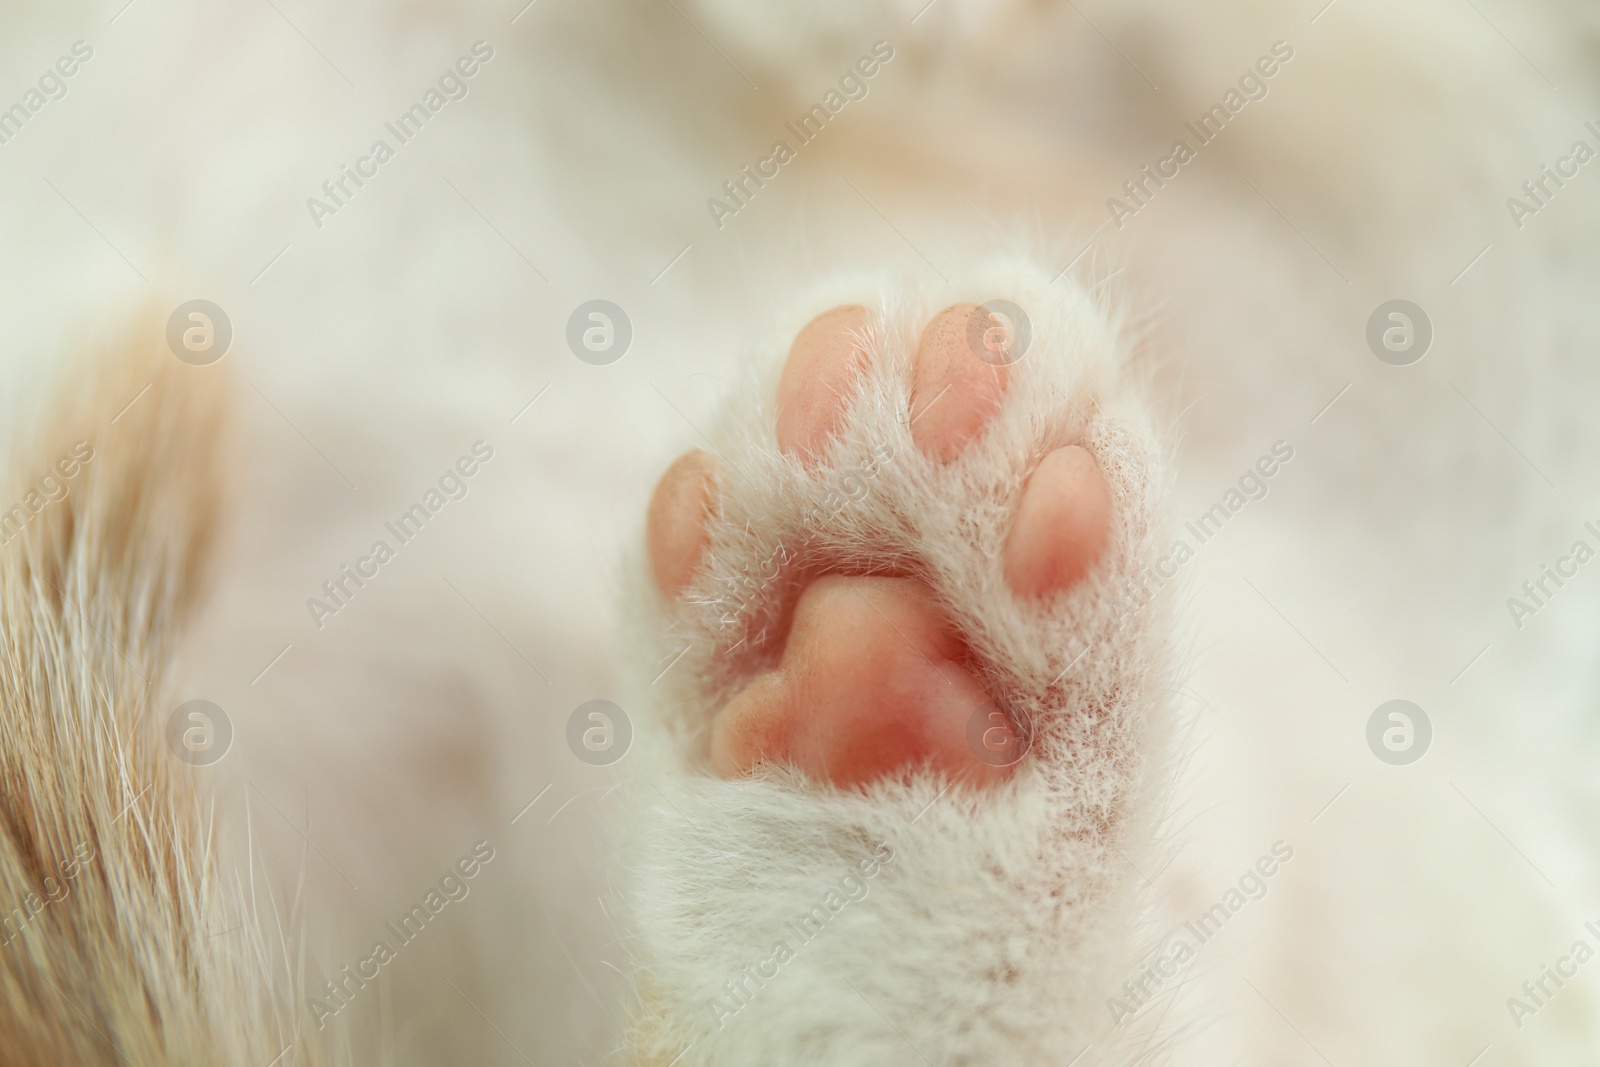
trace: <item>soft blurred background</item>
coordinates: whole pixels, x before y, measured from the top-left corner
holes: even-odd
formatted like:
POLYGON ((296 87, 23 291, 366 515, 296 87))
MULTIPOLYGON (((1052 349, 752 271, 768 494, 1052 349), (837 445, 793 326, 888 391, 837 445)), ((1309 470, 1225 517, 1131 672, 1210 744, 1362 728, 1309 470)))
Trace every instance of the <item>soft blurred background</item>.
POLYGON ((237 521, 213 611, 189 654, 185 692, 223 706, 237 731, 230 754, 211 770, 232 851, 306 947, 310 986, 358 959, 480 839, 496 858, 329 1028, 367 1063, 599 1064, 611 1058, 626 1001, 626 935, 607 838, 629 763, 589 767, 566 747, 567 716, 585 700, 616 697, 616 589, 651 484, 738 373, 764 321, 805 285, 843 267, 946 272, 991 249, 1024 247, 1126 309, 1172 427, 1178 516, 1199 516, 1280 440, 1295 456, 1185 569, 1181 595, 1192 656, 1166 866, 1148 871, 1152 941, 1212 905, 1280 839, 1295 857, 1154 1004, 1175 1040, 1148 1055, 1203 1064, 1582 1064, 1600 1044, 1600 964, 1587 966, 1519 1028, 1506 1004, 1600 920, 1596 778, 1600 564, 1585 568, 1519 629, 1506 603, 1600 519, 1596 439, 1600 160, 1587 163, 1519 227, 1506 202, 1583 141, 1600 151, 1600 11, 1562 2, 830 2, 556 0, 371 2, 112 0, 98 4, 11 2, 0 15, 0 109, 14 104, 80 40, 93 54, 0 148, 0 321, 6 322, 0 412, 25 427, 66 354, 194 297, 216 301, 232 322, 240 452, 237 521), (343 610, 317 627, 306 605, 480 439, 495 457, 343 610), (706 204, 881 41, 895 54, 828 126, 720 228, 706 204), (1279 43, 1294 54, 1198 156, 1119 227, 1106 204, 1279 43), (478 41, 493 52, 453 99, 320 226, 306 202, 360 157, 478 41), (1389 699, 1413 700, 1433 724, 1426 758, 1395 767, 1367 747, 1368 718, 1389 699), (612 300, 633 324, 629 351, 605 367, 578 360, 564 338, 575 307, 612 300), (1395 298, 1423 308, 1434 337, 1421 361, 1394 367, 1367 346, 1368 317, 1395 298))

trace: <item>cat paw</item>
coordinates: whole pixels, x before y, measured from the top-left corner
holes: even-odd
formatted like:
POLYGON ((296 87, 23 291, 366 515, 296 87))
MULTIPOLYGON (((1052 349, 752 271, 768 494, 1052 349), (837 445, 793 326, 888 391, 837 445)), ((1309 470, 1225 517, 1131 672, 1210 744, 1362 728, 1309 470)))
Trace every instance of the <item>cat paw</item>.
MULTIPOLYGON (((965 508, 968 484, 953 467, 980 441, 1004 404, 1027 327, 973 302, 942 308, 924 324, 908 354, 895 358, 881 316, 860 305, 840 306, 816 316, 796 334, 784 361, 767 430, 790 477, 861 486, 798 528, 773 515, 766 538, 737 498, 746 485, 736 469, 713 453, 694 449, 668 467, 647 510, 647 546, 653 580, 673 612, 717 611, 740 663, 718 681, 722 699, 710 724, 710 766, 721 777, 745 777, 772 763, 793 766, 813 781, 848 787, 926 768, 979 786, 1009 776, 1022 731, 1011 710, 989 692, 987 680, 1006 665, 988 661, 946 603, 938 570, 907 537, 909 521, 871 497, 889 470, 923 483, 925 514, 965 508), (858 395, 894 383, 905 394, 894 432, 864 451, 849 426, 858 395), (759 587, 716 566, 719 541, 774 543, 759 587), (876 544, 872 532, 880 522, 894 525, 876 544), (766 602, 749 606, 746 593, 766 602)), ((1098 562, 1110 533, 1110 491, 1092 453, 1073 440, 1065 419, 1060 432, 1024 449, 986 496, 995 530, 1003 530, 987 584, 1021 610, 1069 592, 1098 562)), ((948 550, 978 552, 980 544, 957 533, 948 550)))
POLYGON ((1069 1062, 1099 1036, 1138 897, 1134 868, 1151 838, 1153 765, 1160 762, 1171 655, 1163 584, 1172 578, 1156 431, 1115 322, 1086 292, 1028 264, 1007 259, 939 287, 880 277, 834 286, 782 323, 769 349, 755 351, 746 385, 662 477, 648 509, 630 620, 631 704, 638 708, 637 816, 630 825, 630 943, 639 977, 639 1005, 627 1039, 643 1061, 687 1067, 1069 1062))

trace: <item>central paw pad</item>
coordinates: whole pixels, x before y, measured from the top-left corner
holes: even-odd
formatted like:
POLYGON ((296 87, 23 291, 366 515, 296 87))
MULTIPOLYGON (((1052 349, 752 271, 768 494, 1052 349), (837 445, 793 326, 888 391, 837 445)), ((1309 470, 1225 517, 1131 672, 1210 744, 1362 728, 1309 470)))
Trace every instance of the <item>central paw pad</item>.
MULTIPOLYGON (((732 666, 710 729, 710 766, 723 777, 747 776, 765 764, 793 765, 814 780, 848 788, 926 768, 975 785, 1001 780, 1012 768, 974 743, 973 722, 1015 733, 1017 727, 983 680, 992 675, 951 615, 916 544, 873 545, 871 533, 852 530, 848 490, 839 509, 811 516, 844 529, 829 551, 780 552, 756 595, 773 602, 754 614, 773 621, 761 627, 742 617, 746 632, 724 651, 732 666)), ((983 437, 1005 404, 1016 366, 1007 356, 1012 324, 974 304, 956 304, 931 317, 898 367, 877 365, 893 358, 876 314, 859 305, 839 307, 813 318, 794 338, 777 385, 773 433, 778 451, 801 477, 876 470, 870 460, 853 468, 839 462, 859 395, 874 377, 898 377, 904 410, 898 419, 925 469, 925 482, 948 476, 983 437)), ((1005 506, 993 519, 1004 523, 993 593, 1025 604, 1045 602, 1067 592, 1090 572, 1104 550, 1111 524, 1111 494, 1093 455, 1078 444, 1057 444, 1023 457, 1005 506)), ((680 457, 663 476, 650 503, 646 534, 651 571, 658 589, 676 611, 704 607, 709 598, 694 596, 695 582, 716 549, 724 495, 749 479, 716 456, 697 450, 680 457)))

